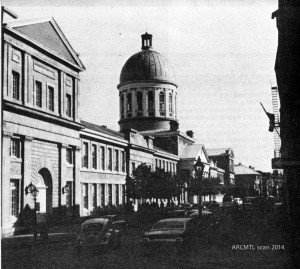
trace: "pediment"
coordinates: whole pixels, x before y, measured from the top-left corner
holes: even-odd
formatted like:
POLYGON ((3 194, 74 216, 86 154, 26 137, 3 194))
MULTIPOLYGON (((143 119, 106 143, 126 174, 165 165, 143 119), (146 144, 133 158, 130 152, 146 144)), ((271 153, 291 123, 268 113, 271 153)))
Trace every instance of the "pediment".
POLYGON ((76 52, 72 47, 54 19, 50 18, 51 19, 43 19, 30 21, 20 22, 15 22, 8 24, 8 27, 13 29, 20 33, 32 41, 41 46, 50 52, 55 54, 61 58, 77 66, 81 69, 85 69, 76 52))

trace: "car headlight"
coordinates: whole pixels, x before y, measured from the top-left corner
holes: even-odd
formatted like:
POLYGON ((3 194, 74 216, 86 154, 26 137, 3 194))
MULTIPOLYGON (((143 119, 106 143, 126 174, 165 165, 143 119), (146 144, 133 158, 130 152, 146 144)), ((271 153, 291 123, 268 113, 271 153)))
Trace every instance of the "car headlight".
POLYGON ((177 242, 183 242, 183 238, 179 237, 174 240, 177 242))
POLYGON ((143 237, 142 242, 149 242, 151 240, 148 238, 144 238, 143 237))

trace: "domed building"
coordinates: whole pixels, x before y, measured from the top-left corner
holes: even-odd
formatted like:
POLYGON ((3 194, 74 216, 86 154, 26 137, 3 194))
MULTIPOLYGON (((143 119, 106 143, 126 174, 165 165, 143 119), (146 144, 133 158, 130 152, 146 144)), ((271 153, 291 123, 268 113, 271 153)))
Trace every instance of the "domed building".
POLYGON ((120 77, 120 82, 118 86, 120 102, 120 119, 119 123, 121 131, 131 128, 141 131, 159 129, 170 130, 170 126, 177 125, 177 85, 174 70, 166 58, 161 54, 152 49, 152 35, 145 32, 142 36, 142 51, 135 54, 128 59, 122 69, 120 77))

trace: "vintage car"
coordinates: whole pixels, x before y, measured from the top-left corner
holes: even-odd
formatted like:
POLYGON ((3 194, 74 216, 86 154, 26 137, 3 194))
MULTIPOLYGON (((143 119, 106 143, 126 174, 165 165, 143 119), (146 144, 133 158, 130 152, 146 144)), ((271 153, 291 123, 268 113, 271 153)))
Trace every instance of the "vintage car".
POLYGON ((115 227, 117 229, 121 230, 121 231, 125 229, 127 226, 127 222, 122 218, 118 215, 103 215, 105 216, 101 216, 101 218, 106 218, 110 220, 115 227))
POLYGON ((91 219, 86 221, 81 224, 81 230, 76 242, 75 247, 77 254, 81 254, 85 250, 90 251, 94 251, 98 253, 105 252, 110 249, 116 249, 121 248, 121 235, 120 231, 116 229, 114 225, 109 219, 105 218, 97 218, 91 219))
POLYGON ((194 227, 193 223, 190 218, 169 218, 167 219, 163 219, 155 223, 150 230, 144 233, 141 241, 145 247, 149 247, 153 246, 164 245, 166 244, 169 245, 171 244, 177 246, 183 242, 185 234, 191 229, 195 228, 194 227))

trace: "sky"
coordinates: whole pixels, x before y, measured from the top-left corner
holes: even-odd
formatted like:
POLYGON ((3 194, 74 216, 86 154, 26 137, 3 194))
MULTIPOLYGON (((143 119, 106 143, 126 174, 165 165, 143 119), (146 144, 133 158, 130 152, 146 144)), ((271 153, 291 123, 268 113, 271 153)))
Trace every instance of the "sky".
MULTIPOLYGON (((86 67, 86 71, 81 73, 80 90, 80 117, 95 124, 106 125, 113 130, 119 130, 119 100, 117 87, 121 70, 127 59, 141 50, 141 34, 147 32, 153 34, 153 49, 166 57, 174 68, 178 85, 178 111, 179 127, 181 131, 193 130, 195 139, 206 148, 232 148, 235 155, 235 162, 254 167, 258 170, 271 171, 271 160, 274 156, 274 135, 268 131, 268 119, 259 102, 263 103, 268 112, 272 112, 271 85, 277 85, 274 69, 278 36, 276 21, 271 19, 271 15, 278 7, 277 1, 257 0, 211 0, 207 1, 195 0, 161 1, 156 0, 140 1, 90 1, 72 0, 33 1, 2 0, 2 4, 19 15, 18 21, 53 16, 86 67)), ((4 21, 11 21, 8 17, 4 21)))

